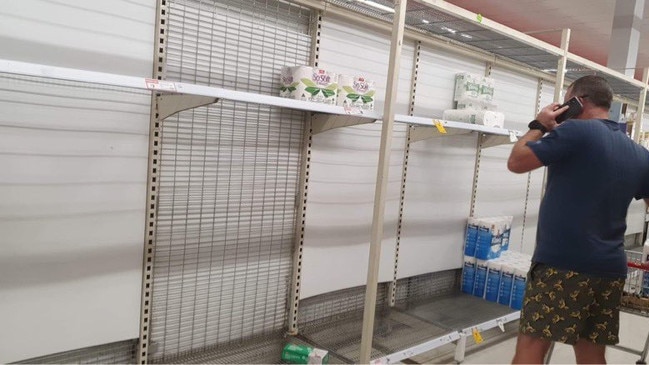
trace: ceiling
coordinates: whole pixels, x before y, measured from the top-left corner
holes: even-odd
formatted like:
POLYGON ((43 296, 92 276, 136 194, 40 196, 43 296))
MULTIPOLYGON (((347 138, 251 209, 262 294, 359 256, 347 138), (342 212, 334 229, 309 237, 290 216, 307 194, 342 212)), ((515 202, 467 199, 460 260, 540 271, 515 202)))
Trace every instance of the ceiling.
MULTIPOLYGON (((610 43, 616 0, 448 0, 446 1, 475 13, 481 14, 485 17, 519 31, 524 32, 554 45, 560 46, 561 34, 561 28, 571 28, 569 51, 603 65, 607 64, 608 53, 611 48, 610 43)), ((645 4, 644 14, 641 24, 639 52, 636 67, 635 77, 641 79, 643 67, 649 67, 649 0, 645 4)))

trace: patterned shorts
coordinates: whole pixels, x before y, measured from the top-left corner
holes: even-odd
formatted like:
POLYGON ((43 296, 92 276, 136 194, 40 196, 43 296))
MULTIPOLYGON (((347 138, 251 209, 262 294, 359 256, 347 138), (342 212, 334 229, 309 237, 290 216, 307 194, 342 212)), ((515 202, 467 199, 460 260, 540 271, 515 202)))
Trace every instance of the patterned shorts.
POLYGON ((592 276, 572 271, 557 269, 543 264, 535 263, 528 274, 526 290, 520 324, 520 333, 573 345, 579 340, 583 338, 598 344, 611 345, 619 342, 618 334, 619 328, 619 314, 624 278, 615 279, 592 276))

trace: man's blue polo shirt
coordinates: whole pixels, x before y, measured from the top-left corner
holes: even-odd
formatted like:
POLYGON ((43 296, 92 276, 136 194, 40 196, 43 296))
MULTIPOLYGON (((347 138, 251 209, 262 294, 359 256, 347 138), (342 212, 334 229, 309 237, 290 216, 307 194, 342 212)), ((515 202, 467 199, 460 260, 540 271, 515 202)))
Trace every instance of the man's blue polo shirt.
POLYGON ((548 167, 546 192, 540 207, 536 247, 532 261, 560 268, 603 277, 624 277, 627 271, 626 260, 623 246, 628 206, 633 198, 639 199, 649 197, 649 151, 635 143, 619 129, 618 124, 609 120, 568 120, 557 127, 540 140, 526 143, 542 163, 548 167))

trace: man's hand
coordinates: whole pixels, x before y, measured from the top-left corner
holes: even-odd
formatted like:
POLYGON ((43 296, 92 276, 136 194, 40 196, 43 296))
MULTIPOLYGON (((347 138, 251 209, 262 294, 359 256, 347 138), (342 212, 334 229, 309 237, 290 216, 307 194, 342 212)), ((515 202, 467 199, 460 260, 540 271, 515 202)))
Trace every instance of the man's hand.
MULTIPOLYGON (((542 166, 543 164, 526 144, 531 141, 535 141, 541 139, 544 134, 538 130, 530 130, 516 142, 509 157, 507 166, 510 171, 517 173, 523 173, 528 172, 542 166)), ((557 126, 556 117, 568 109, 568 106, 558 109, 560 103, 552 103, 542 109, 535 118, 546 128, 548 132, 552 130, 557 126)))
POLYGON ((556 118, 570 107, 564 106, 563 108, 557 109, 561 104, 557 103, 552 103, 541 110, 536 117, 536 121, 537 120, 546 128, 548 132, 554 129, 557 125, 556 118))

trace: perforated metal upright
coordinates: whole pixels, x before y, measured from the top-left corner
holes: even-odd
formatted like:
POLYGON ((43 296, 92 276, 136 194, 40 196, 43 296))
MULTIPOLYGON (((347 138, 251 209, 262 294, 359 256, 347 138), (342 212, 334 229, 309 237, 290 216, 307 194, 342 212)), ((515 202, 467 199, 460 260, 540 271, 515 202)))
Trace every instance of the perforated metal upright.
MULTIPOLYGON (((400 244, 403 222, 403 214, 407 176, 408 163, 411 140, 411 134, 413 130, 413 126, 408 126, 406 133, 406 139, 404 151, 401 186, 399 201, 399 206, 398 223, 395 248, 393 281, 389 285, 389 306, 392 307, 396 305, 396 298, 398 278, 398 268, 400 244)), ((409 115, 413 116, 414 112, 416 97, 416 92, 421 54, 421 41, 415 41, 415 53, 414 57, 410 91, 410 99, 408 111, 409 115)))
MULTIPOLYGON (((300 299, 301 279, 303 257, 304 237, 306 221, 307 199, 313 135, 314 135, 313 122, 311 115, 306 115, 306 124, 304 130, 302 159, 300 169, 298 197, 296 197, 297 211, 295 230, 293 261, 291 284, 289 292, 288 334, 293 335, 297 335, 299 331, 298 325, 299 303, 300 299)), ((316 68, 319 64, 320 36, 322 25, 322 11, 314 11, 312 16, 311 27, 311 34, 312 38, 310 64, 316 68)))
MULTIPOLYGON (((140 321, 140 335, 136 359, 139 364, 146 364, 148 360, 149 344, 153 274, 153 263, 155 244, 155 229, 157 209, 157 195, 159 184, 158 178, 159 166, 159 158, 161 149, 161 135, 159 107, 157 101, 160 94, 152 93, 149 138, 149 157, 147 173, 146 225, 145 230, 143 273, 140 321)), ((163 80, 165 73, 167 29, 167 0, 158 0, 156 6, 156 15, 154 57, 154 67, 152 75, 154 79, 163 80)))

